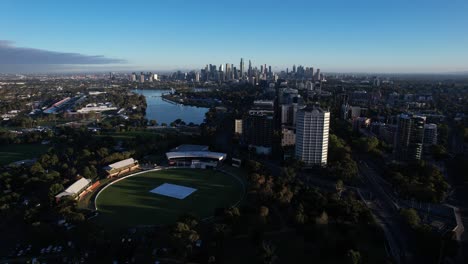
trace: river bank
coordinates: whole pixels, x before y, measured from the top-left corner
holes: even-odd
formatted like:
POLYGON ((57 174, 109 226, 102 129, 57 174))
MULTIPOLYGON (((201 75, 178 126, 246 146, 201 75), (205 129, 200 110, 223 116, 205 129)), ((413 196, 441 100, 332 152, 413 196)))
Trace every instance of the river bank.
POLYGON ((163 98, 161 99, 168 101, 172 103, 185 105, 188 106, 200 107, 209 108, 221 105, 221 103, 213 99, 205 99, 187 98, 187 97, 174 94, 164 94, 160 96, 163 98))

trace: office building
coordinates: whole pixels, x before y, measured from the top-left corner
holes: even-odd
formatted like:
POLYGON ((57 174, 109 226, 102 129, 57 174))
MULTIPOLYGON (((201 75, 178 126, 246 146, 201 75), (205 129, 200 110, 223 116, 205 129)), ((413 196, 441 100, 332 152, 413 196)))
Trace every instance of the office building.
POLYGON ((406 114, 402 114, 398 116, 397 123, 397 128, 395 136, 394 145, 394 150, 395 158, 402 161, 413 161, 420 160, 422 152, 424 136, 425 117, 414 115, 406 114))
POLYGON ((150 72, 148 74, 148 82, 153 82, 154 75, 150 72))
POLYGON ((235 119, 235 133, 238 134, 242 134, 242 128, 243 126, 242 127, 243 122, 242 124, 243 120, 241 119, 235 119))
POLYGON ((270 154, 272 149, 272 140, 274 125, 274 121, 273 117, 274 113, 274 105, 273 101, 255 101, 253 107, 249 111, 248 115, 243 118, 242 123, 242 130, 243 138, 246 144, 255 149, 258 154, 270 154))
POLYGON ((308 106, 297 111, 296 130, 296 144, 295 155, 297 159, 303 161, 307 166, 318 165, 326 165, 327 161, 328 148, 329 132, 330 112, 317 107, 308 106))
POLYGON ((281 146, 284 147, 291 146, 295 145, 295 142, 296 138, 294 130, 285 128, 282 128, 282 135, 281 146))
POLYGON ((239 76, 241 80, 244 76, 245 68, 245 67, 243 58, 241 58, 240 65, 240 71, 239 76))
POLYGON ((437 144, 437 139, 438 135, 437 130, 437 125, 435 124, 431 123, 429 124, 425 124, 424 127, 424 137, 423 144, 425 149, 428 150, 429 150, 430 147, 437 144))

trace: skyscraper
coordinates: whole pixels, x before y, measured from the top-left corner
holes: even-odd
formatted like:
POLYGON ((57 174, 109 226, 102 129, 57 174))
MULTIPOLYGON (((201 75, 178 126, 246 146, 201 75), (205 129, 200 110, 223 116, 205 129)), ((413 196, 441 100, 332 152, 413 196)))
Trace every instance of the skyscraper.
POLYGON ((435 124, 431 123, 429 124, 425 124, 424 127, 424 137, 423 144, 425 151, 431 150, 430 149, 430 147, 437 144, 437 135, 438 137, 437 129, 437 125, 435 124))
POLYGON ((153 78, 154 76, 150 71, 148 74, 148 82, 153 82, 153 78))
POLYGON ((145 75, 142 71, 140 74, 140 83, 144 83, 145 79, 145 75))
POLYGON ((421 158, 424 136, 425 117, 421 116, 406 114, 402 114, 398 116, 397 123, 397 130, 395 135, 394 146, 394 150, 395 158, 399 160, 406 161, 413 161, 420 160, 421 158))
POLYGON ((320 69, 317 69, 314 79, 315 81, 319 81, 320 79, 320 69))
POLYGON ((239 75, 241 79, 244 77, 245 68, 243 67, 245 67, 243 58, 241 58, 240 65, 240 71, 239 75))
POLYGON ((322 110, 321 108, 308 106, 302 109, 298 110, 296 124, 296 144, 295 155, 297 159, 302 161, 307 165, 326 165, 327 161, 328 148, 329 132, 330 112, 322 110))
POLYGON ((244 117, 242 123, 242 132, 244 141, 251 147, 255 149, 258 154, 270 154, 272 149, 272 143, 274 123, 273 115, 274 115, 274 101, 255 101, 253 107, 249 110, 249 114, 244 117))

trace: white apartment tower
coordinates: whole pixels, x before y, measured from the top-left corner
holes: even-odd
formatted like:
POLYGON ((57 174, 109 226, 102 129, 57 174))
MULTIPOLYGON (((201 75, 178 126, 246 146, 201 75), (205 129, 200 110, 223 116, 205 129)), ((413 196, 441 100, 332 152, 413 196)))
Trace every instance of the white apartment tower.
POLYGON ((303 161, 307 166, 316 165, 324 166, 327 162, 329 132, 330 112, 325 111, 318 107, 306 107, 298 110, 296 120, 296 144, 295 155, 297 159, 303 161))

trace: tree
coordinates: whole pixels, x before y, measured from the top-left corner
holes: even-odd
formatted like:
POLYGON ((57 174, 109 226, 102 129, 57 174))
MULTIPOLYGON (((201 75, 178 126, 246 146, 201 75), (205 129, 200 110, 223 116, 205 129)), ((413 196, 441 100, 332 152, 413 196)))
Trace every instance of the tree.
POLYGON ((269 208, 265 206, 261 206, 259 209, 259 216, 264 219, 266 219, 268 217, 269 213, 269 208))
POLYGON ((298 224, 304 224, 306 221, 306 216, 304 212, 304 206, 301 204, 299 204, 299 206, 296 210, 296 212, 294 218, 295 222, 298 224))
POLYGON ((39 162, 37 162, 33 164, 30 169, 30 173, 33 175, 37 175, 42 174, 46 171, 44 169, 39 162))
POLYGON ((350 249, 347 253, 346 255, 347 263, 352 264, 357 264, 361 263, 361 255, 359 251, 357 251, 350 249))
POLYGON ((296 176, 296 170, 294 168, 290 167, 286 167, 282 169, 282 175, 284 179, 288 181, 292 181, 296 176))
POLYGON ((261 263, 268 264, 277 263, 276 248, 272 243, 264 241, 262 242, 261 251, 261 263))
POLYGON ((191 242, 195 242, 199 238, 197 232, 191 229, 191 228, 188 224, 180 222, 177 222, 175 225, 172 235, 177 238, 180 238, 187 241, 191 242))
POLYGON ((374 150, 378 146, 379 142, 379 140, 375 137, 360 137, 359 139, 355 141, 355 144, 358 148, 359 149, 364 152, 370 152, 374 150))
POLYGON ((57 194, 64 190, 63 184, 55 183, 51 185, 49 189, 49 197, 52 201, 54 199, 57 194))
POLYGON ((345 188, 344 184, 342 180, 338 180, 335 185, 335 188, 337 192, 339 199, 341 199, 342 192, 346 189, 345 188))
POLYGON ((438 161, 446 158, 447 156, 447 152, 446 148, 442 145, 434 145, 432 146, 431 146, 430 150, 434 158, 434 159, 438 161))
POLYGON ((400 215, 402 216, 404 220, 411 228, 415 228, 419 226, 421 221, 421 220, 416 210, 412 209, 401 209, 400 215))
POLYGON ((97 176, 97 172, 96 168, 92 165, 88 166, 85 166, 83 169, 82 175, 86 178, 89 179, 95 179, 97 176))
POLYGON ((331 163, 329 167, 328 168, 330 174, 334 177, 338 179, 347 180, 352 180, 356 178, 358 174, 358 170, 357 165, 355 161, 349 158, 344 159, 344 160, 331 163))
POLYGON ((316 224, 321 225, 327 225, 329 220, 328 214, 324 211, 320 216, 321 217, 316 218, 316 224))
POLYGON ((230 207, 230 208, 225 210, 224 215, 229 221, 234 222, 239 218, 241 214, 239 208, 235 207, 230 207))
POLYGON ((279 185, 279 189, 276 193, 275 191, 275 197, 278 201, 279 202, 283 204, 289 204, 291 201, 294 195, 293 191, 291 189, 288 185, 284 184, 280 186, 279 185))

